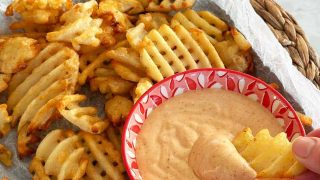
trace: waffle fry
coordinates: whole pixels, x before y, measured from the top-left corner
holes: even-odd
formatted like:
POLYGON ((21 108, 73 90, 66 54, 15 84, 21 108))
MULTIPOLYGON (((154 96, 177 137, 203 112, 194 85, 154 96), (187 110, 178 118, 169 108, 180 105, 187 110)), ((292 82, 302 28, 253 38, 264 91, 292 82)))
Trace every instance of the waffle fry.
POLYGON ((28 32, 48 32, 49 30, 48 25, 54 24, 58 22, 61 14, 66 10, 70 9, 72 5, 72 0, 50 0, 46 1, 36 0, 31 1, 27 0, 14 0, 7 8, 5 15, 12 16, 15 12, 21 15, 21 21, 15 22, 10 25, 10 28, 14 30, 18 29, 22 29, 28 32))
POLYGON ((98 12, 103 14, 109 11, 111 10, 109 9, 116 9, 123 13, 130 14, 130 15, 134 14, 138 14, 144 11, 144 8, 141 3, 137 0, 103 0, 99 2, 99 8, 98 12))
POLYGON ((113 59, 112 63, 111 63, 113 68, 118 75, 122 78, 129 81, 138 82, 141 78, 145 76, 144 69, 142 65, 139 60, 140 60, 139 54, 137 52, 130 48, 125 48, 121 47, 114 50, 112 50, 107 54, 109 54, 109 58, 113 59))
POLYGON ((230 30, 232 37, 233 35, 234 40, 239 47, 242 51, 247 51, 251 49, 251 45, 240 32, 237 32, 239 31, 235 28, 231 28, 231 30, 230 30))
POLYGON ((274 137, 271 137, 268 130, 264 129, 257 133, 255 137, 252 134, 251 128, 247 128, 241 132, 234 138, 233 143, 238 151, 248 162, 252 168, 256 170, 258 178, 272 178, 293 177, 298 175, 302 173, 305 169, 294 157, 292 150, 292 144, 288 140, 285 133, 280 133, 274 137))
POLYGON ((166 77, 170 76, 176 73, 185 71, 191 69, 211 67, 225 68, 220 58, 214 48, 201 30, 193 29, 191 31, 187 31, 184 27, 180 25, 176 25, 173 29, 167 25, 163 25, 157 30, 151 30, 148 34, 144 39, 145 48, 140 51, 141 55, 141 62, 145 67, 148 75, 155 81, 159 81, 166 77))
POLYGON ((93 59, 95 59, 90 61, 92 61, 89 65, 85 66, 81 69, 81 74, 80 72, 78 82, 80 85, 84 85, 86 82, 88 78, 92 78, 94 77, 94 73, 96 69, 102 66, 103 66, 104 63, 108 63, 110 60, 108 53, 108 51, 103 51, 102 53, 98 55, 98 54, 93 56, 93 59))
POLYGON ((0 162, 6 166, 8 167, 12 166, 12 155, 11 151, 4 146, 5 145, 0 144, 0 162))
POLYGON ((124 120, 127 116, 129 113, 133 105, 133 102, 127 98, 120 96, 116 96, 112 98, 105 103, 105 112, 107 117, 114 125, 118 124, 124 120))
POLYGON ((150 0, 148 6, 146 9, 148 11, 163 12, 176 11, 189 8, 193 6, 195 2, 195 0, 164 0, 160 1, 156 0, 150 0))
POLYGON ((32 174, 34 179, 47 179, 51 177, 59 179, 103 179, 107 178, 116 179, 124 179, 123 172, 124 172, 124 168, 121 163, 121 158, 120 154, 107 139, 99 135, 93 135, 89 133, 82 132, 75 134, 70 130, 65 130, 59 129, 51 132, 44 138, 38 147, 36 154, 31 163, 29 169, 32 174))
POLYGON ((54 130, 47 135, 40 144, 37 150, 36 154, 31 163, 29 169, 33 174, 33 179, 51 179, 48 177, 55 177, 58 179, 80 179, 85 173, 86 168, 88 161, 85 154, 85 149, 81 145, 79 140, 79 136, 75 135, 72 131, 68 130, 67 131, 61 130, 54 130))
POLYGON ((81 95, 76 94, 74 95, 68 95, 64 96, 57 106, 59 106, 57 108, 61 115, 66 119, 84 131, 96 134, 98 134, 105 130, 107 128, 108 124, 102 120, 102 119, 97 116, 97 109, 93 107, 81 107, 80 108, 79 103, 85 100, 87 96, 81 95))
POLYGON ((123 174, 125 171, 122 161, 120 152, 116 150, 114 146, 105 138, 99 135, 94 135, 80 131, 79 135, 82 139, 84 141, 83 144, 90 151, 89 158, 89 162, 86 170, 86 174, 88 179, 117 179, 122 180, 120 179, 125 179, 123 174))
POLYGON ((102 94, 110 93, 114 94, 123 95, 129 94, 132 89, 133 89, 134 85, 132 82, 127 81, 116 75, 114 76, 110 75, 112 76, 98 77, 96 77, 90 80, 90 87, 91 91, 95 91, 99 90, 102 94))
POLYGON ((233 39, 228 40, 220 42, 215 43, 215 47, 218 53, 226 67, 226 68, 244 72, 248 71, 250 69, 252 62, 252 56, 250 52, 245 52, 240 50, 239 46, 237 45, 233 39))
POLYGON ((102 23, 102 19, 97 18, 93 19, 91 15, 93 11, 97 6, 96 1, 92 0, 85 3, 79 3, 74 6, 69 10, 61 16, 60 21, 64 23, 64 25, 60 27, 57 31, 51 32, 47 34, 47 40, 50 42, 55 41, 59 41, 70 42, 76 50, 80 50, 80 45, 94 46, 95 47, 99 46, 100 40, 95 36, 102 33, 102 29, 100 27, 102 23))
POLYGON ((148 78, 143 78, 141 79, 140 79, 135 89, 134 88, 134 93, 133 98, 135 103, 149 88, 151 88, 153 85, 152 81, 148 78))
POLYGON ((8 84, 11 79, 11 75, 5 74, 0 74, 0 93, 4 91, 8 88, 8 84))
POLYGON ((118 151, 121 151, 121 133, 118 128, 115 127, 111 125, 111 127, 110 125, 106 131, 106 135, 107 137, 110 141, 115 147, 118 151))
POLYGON ((38 130, 49 126, 50 122, 55 119, 50 119, 54 112, 54 106, 52 107, 50 100, 65 94, 73 93, 78 75, 79 64, 78 55, 71 49, 57 43, 53 43, 44 48, 36 57, 31 60, 28 67, 24 70, 14 75, 9 87, 11 91, 8 100, 8 109, 13 110, 12 116, 13 118, 12 124, 15 125, 20 118, 18 129, 18 145, 17 147, 20 158, 32 153, 34 148, 29 146, 29 145, 38 141, 39 139, 36 134, 36 130, 38 130), (32 126, 29 129, 30 122, 33 122, 32 126), (41 127, 35 126, 35 124, 42 125, 41 127))
POLYGON ((0 43, 0 72, 3 73, 8 74, 15 73, 22 70, 22 69, 26 68, 27 64, 28 61, 35 57, 39 50, 38 44, 36 40, 30 38, 22 37, 15 37, 13 38, 9 38, 2 43, 0 43), (19 49, 19 53, 16 52, 16 49, 19 49))
POLYGON ((173 23, 179 23, 183 25, 186 29, 198 28, 202 30, 209 36, 212 42, 216 42, 213 40, 219 41, 223 40, 223 36, 222 33, 227 30, 228 26, 221 20, 214 15, 208 12, 204 11, 201 12, 202 15, 206 13, 206 20, 202 17, 196 12, 193 10, 189 9, 183 12, 184 13, 178 12, 173 18, 173 23), (217 23, 219 27, 215 27, 217 23), (219 29, 219 28, 222 28, 223 29, 219 29))
POLYGON ((129 43, 132 48, 138 51, 142 48, 143 48, 142 42, 145 36, 147 35, 147 31, 145 29, 145 24, 143 23, 141 23, 136 26, 137 27, 130 28, 127 32, 126 37, 129 43))
POLYGON ((139 15, 139 18, 137 22, 136 23, 138 26, 141 23, 143 23, 145 26, 146 31, 151 31, 152 29, 156 29, 160 28, 161 25, 165 24, 169 25, 169 16, 167 14, 159 13, 145 13, 147 14, 143 14, 139 15))
POLYGON ((10 131, 11 127, 11 122, 12 118, 13 117, 9 116, 7 109, 7 105, 5 104, 0 104, 0 138, 4 136, 10 131))

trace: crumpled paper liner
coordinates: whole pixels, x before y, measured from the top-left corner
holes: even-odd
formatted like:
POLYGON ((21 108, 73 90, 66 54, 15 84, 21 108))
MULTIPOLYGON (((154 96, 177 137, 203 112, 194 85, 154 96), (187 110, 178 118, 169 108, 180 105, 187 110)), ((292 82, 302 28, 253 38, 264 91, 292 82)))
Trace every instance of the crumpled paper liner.
MULTIPOLYGON (((195 10, 208 10, 213 12, 224 20, 238 28, 246 37, 252 45, 255 56, 255 76, 259 77, 267 82, 273 82, 278 83, 281 87, 282 94, 289 100, 296 110, 302 110, 314 119, 314 128, 320 127, 320 92, 315 88, 313 84, 297 71, 295 67, 291 65, 291 60, 289 55, 279 43, 262 19, 257 15, 251 6, 249 0, 199 0, 194 8, 195 10)), ((12 168, 6 168, 0 164, 0 178, 7 177, 11 180, 22 179, 32 179, 28 170, 28 166, 31 159, 27 158, 22 160, 18 159, 16 151, 16 142, 17 136, 14 129, 9 135, 2 139, 0 139, 0 143, 4 144, 11 149, 14 155, 12 168)), ((3 13, 11 0, 2 0, 0 3, 0 34, 5 34, 10 32, 7 26, 17 17, 5 17, 3 13)), ((85 94, 90 95, 89 100, 86 104, 99 106, 99 115, 103 116, 104 101, 102 96, 95 93, 93 95, 86 87, 82 92, 85 94)), ((73 127, 65 121, 57 121, 53 127, 73 127)))

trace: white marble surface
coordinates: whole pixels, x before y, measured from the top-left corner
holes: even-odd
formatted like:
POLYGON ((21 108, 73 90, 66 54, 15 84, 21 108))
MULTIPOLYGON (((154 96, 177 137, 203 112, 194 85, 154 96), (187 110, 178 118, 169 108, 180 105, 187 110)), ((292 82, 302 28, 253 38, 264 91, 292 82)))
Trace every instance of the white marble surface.
POLYGON ((320 0, 275 0, 291 14, 295 17, 300 25, 301 25, 310 41, 313 47, 317 50, 318 54, 320 54, 320 0))

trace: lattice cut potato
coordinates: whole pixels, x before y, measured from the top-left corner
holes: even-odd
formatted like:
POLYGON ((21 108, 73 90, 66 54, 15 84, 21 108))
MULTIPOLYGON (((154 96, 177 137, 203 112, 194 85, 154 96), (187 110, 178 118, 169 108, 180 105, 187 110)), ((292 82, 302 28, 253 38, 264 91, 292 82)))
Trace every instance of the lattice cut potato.
POLYGON ((118 75, 122 78, 126 80, 134 82, 138 82, 141 78, 146 76, 144 68, 140 62, 140 58, 139 53, 132 49, 133 48, 127 48, 121 47, 116 49, 109 52, 108 53, 108 57, 113 60, 112 61, 111 63, 113 68, 118 75))
POLYGON ((140 50, 140 61, 146 69, 147 74, 155 81, 159 81, 176 73, 185 71, 191 69, 215 67, 218 68, 224 68, 224 65, 213 45, 209 41, 205 33, 199 29, 192 29, 188 30, 181 25, 175 25, 173 28, 167 25, 163 25, 157 30, 155 29, 149 32, 144 38, 143 42, 144 48, 140 50))
POLYGON ((14 0, 7 8, 5 14, 8 16, 12 16, 15 12, 21 15, 22 20, 11 24, 10 29, 29 29, 30 31, 30 26, 35 26, 35 27, 39 26, 55 24, 59 21, 59 18, 63 12, 71 8, 72 4, 72 0, 18 0, 14 0))
POLYGON ((57 108, 60 114, 66 119, 84 131, 96 134, 98 134, 102 132, 107 128, 108 124, 108 123, 104 121, 100 118, 97 115, 97 109, 94 107, 82 107, 78 104, 85 100, 87 96, 83 95, 76 94, 72 95, 68 95, 64 96, 57 106, 57 108))
POLYGON ((93 46, 96 47, 100 45, 100 40, 95 36, 102 33, 101 25, 103 20, 99 18, 92 18, 91 16, 94 10, 98 5, 96 1, 92 0, 85 3, 79 3, 75 5, 69 10, 62 14, 60 21, 64 24, 57 30, 53 32, 49 32, 46 37, 49 42, 55 41, 59 41, 70 42, 75 49, 79 50, 81 45, 93 46))
POLYGON ((199 11, 197 12, 191 9, 188 9, 187 11, 181 12, 176 13, 172 19, 171 24, 174 25, 179 24, 183 25, 186 29, 198 28, 204 31, 208 36, 209 40, 213 43, 223 40, 223 32, 227 31, 229 27, 226 23, 216 16, 210 12, 208 11, 199 11))
POLYGON ((252 70, 252 62, 253 60, 251 52, 251 45, 241 33, 234 27, 230 27, 222 20, 209 11, 196 11, 189 9, 183 12, 179 12, 175 14, 171 21, 171 26, 180 25, 180 24, 189 30, 195 28, 201 29, 205 33, 207 37, 214 46, 218 53, 226 68, 235 70, 245 72, 252 70))
POLYGON ((37 40, 31 38, 23 37, 14 37, 4 40, 4 42, 0 43, 0 72, 2 73, 9 74, 18 72, 26 68, 27 64, 30 60, 36 56, 40 49, 37 40))
POLYGON ((12 166, 12 153, 8 148, 1 144, 0 145, 0 162, 4 164, 4 165, 8 167, 12 166))
POLYGON ((260 130, 254 137, 250 128, 246 128, 241 132, 234 138, 233 143, 236 148, 243 158, 247 160, 250 165, 257 173, 257 178, 288 178, 296 176, 300 174, 305 171, 305 167, 296 160, 292 151, 292 143, 288 141, 287 137, 285 133, 280 133, 273 137, 272 137, 267 129, 260 130))
POLYGON ((33 179, 50 179, 53 177, 63 180, 64 179, 80 179, 85 173, 86 168, 88 163, 88 159, 85 154, 85 149, 81 145, 79 136, 75 134, 70 130, 65 130, 59 129, 50 132, 42 141, 39 145, 37 149, 36 154, 32 160, 29 167, 30 172, 33 174, 33 179))
POLYGON ((147 11, 160 12, 165 12, 176 11, 189 8, 193 6, 196 1, 197 0, 151 0, 148 5, 146 9, 147 11))
POLYGON ((149 31, 153 29, 158 29, 161 25, 165 24, 169 25, 169 19, 170 16, 166 14, 162 13, 145 13, 147 14, 143 14, 139 15, 139 18, 137 22, 136 23, 138 26, 141 23, 143 23, 145 26, 146 31, 149 31))
POLYGON ((52 179, 52 178, 60 180, 67 179, 124 179, 123 172, 125 171, 122 164, 120 152, 104 137, 100 135, 95 135, 81 131, 77 134, 70 130, 56 129, 58 130, 51 131, 42 141, 39 145, 36 154, 30 163, 29 170, 33 175, 33 179, 52 179))
POLYGON ((115 9, 123 13, 130 14, 130 15, 137 14, 138 14, 144 11, 144 7, 143 6, 139 0, 101 0, 99 3, 99 8, 98 12, 101 14, 105 14, 106 13, 111 11, 109 10, 115 9))
POLYGON ((64 95, 73 93, 74 91, 78 76, 79 66, 79 58, 76 52, 62 44, 58 43, 50 43, 35 57, 30 61, 27 68, 15 74, 10 82, 9 87, 8 110, 12 110, 12 124, 15 125, 18 123, 18 144, 17 149, 21 158, 32 153, 33 151, 32 144, 38 140, 37 133, 38 130, 47 129, 50 124, 56 118, 50 118, 55 116, 57 99, 64 95))

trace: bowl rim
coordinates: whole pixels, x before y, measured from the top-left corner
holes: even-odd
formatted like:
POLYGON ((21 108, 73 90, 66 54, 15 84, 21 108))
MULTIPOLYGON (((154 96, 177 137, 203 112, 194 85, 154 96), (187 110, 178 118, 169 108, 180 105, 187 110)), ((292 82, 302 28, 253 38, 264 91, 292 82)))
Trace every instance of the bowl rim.
MULTIPOLYGON (((127 158, 125 154, 126 150, 125 149, 125 145, 126 135, 129 123, 130 118, 144 97, 150 93, 152 91, 162 85, 166 82, 171 80, 177 77, 178 76, 187 74, 192 73, 199 73, 205 71, 223 71, 229 73, 231 73, 251 79, 257 82, 262 84, 267 87, 267 89, 271 90, 281 101, 287 105, 289 109, 294 110, 292 111, 293 113, 294 119, 298 120, 297 123, 298 126, 302 136, 306 135, 304 127, 295 110, 289 101, 278 91, 272 87, 264 81, 258 78, 248 74, 233 70, 229 69, 217 68, 202 68, 198 69, 193 69, 178 73, 163 79, 155 84, 144 93, 135 103, 127 117, 124 124, 123 129, 121 141, 121 153, 123 162, 127 173, 130 179, 134 179, 134 178, 130 170, 131 169, 128 163, 127 158)), ((168 98, 169 99, 173 97, 168 98)))

